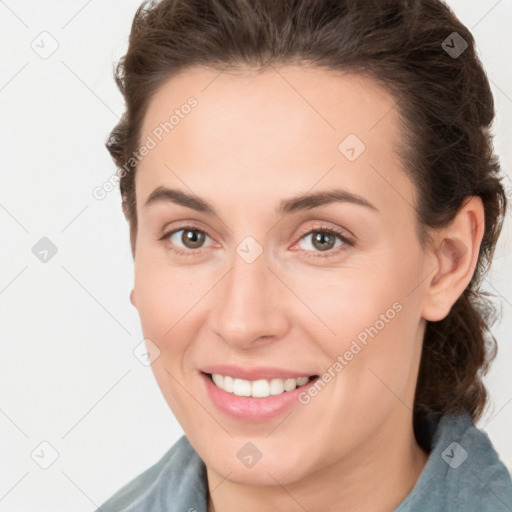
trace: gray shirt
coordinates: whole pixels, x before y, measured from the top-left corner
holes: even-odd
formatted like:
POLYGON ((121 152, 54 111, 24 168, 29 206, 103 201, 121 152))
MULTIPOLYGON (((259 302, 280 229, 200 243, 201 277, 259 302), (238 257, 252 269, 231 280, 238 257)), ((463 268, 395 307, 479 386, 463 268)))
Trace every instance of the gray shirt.
MULTIPOLYGON (((486 434, 475 427, 469 415, 465 413, 457 415, 430 416, 417 434, 430 448, 429 458, 415 485, 394 512, 450 512, 454 511, 473 512, 512 512, 512 483, 509 473, 499 458, 486 434)), ((208 494, 206 467, 186 437, 182 436, 163 456, 159 461, 121 488, 99 508, 96 512, 207 512, 208 494)))

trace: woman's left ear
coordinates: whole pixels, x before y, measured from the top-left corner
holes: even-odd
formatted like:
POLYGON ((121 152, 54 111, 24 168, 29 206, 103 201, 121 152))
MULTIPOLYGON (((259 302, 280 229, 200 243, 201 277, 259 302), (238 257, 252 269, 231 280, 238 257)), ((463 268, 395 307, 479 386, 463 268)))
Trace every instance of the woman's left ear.
POLYGON ((422 315, 425 320, 432 321, 439 321, 447 316, 452 306, 468 286, 475 271, 485 227, 484 220, 484 208, 481 198, 477 196, 467 198, 453 220, 448 226, 437 231, 432 235, 432 244, 430 249, 436 269, 433 276, 427 286, 423 307, 422 315))

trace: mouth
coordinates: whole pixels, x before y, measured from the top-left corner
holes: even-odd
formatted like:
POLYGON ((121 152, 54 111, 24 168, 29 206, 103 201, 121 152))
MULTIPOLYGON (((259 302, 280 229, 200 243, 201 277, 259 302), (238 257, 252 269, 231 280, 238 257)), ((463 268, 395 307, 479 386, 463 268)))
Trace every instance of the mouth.
POLYGON ((278 378, 266 379, 248 380, 215 373, 200 372, 204 375, 218 388, 227 393, 240 397, 266 398, 284 394, 306 386, 317 379, 320 375, 303 376, 296 378, 278 378))

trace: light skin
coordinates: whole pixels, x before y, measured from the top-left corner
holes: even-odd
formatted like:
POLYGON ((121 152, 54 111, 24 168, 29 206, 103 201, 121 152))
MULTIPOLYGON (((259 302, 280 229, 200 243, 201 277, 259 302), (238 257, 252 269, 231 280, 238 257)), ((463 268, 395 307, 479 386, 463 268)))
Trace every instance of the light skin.
POLYGON ((442 320, 472 278, 483 233, 483 207, 480 198, 469 198, 449 226, 432 234, 432 244, 422 249, 417 232, 414 185, 406 175, 395 150, 402 138, 393 98, 368 78, 290 65, 256 74, 247 69, 235 74, 202 68, 188 69, 165 82, 151 100, 142 126, 141 141, 192 95, 199 103, 139 164, 136 177, 138 227, 135 248, 135 279, 131 300, 140 315, 143 333, 161 352, 151 365, 162 393, 207 469, 210 512, 336 510, 390 512, 410 493, 429 457, 416 443, 412 425, 412 408, 426 320, 442 320), (206 393, 198 369, 216 363, 289 368, 312 375, 324 373, 366 328, 373 325, 397 302, 402 308, 307 405, 296 404, 289 415, 261 423, 236 420, 217 410, 206 393), (280 215, 276 211, 282 201, 302 194, 341 189, 370 203, 371 207, 347 200, 280 215), (215 215, 163 200, 144 204, 157 187, 181 190, 213 206, 215 215), (337 147, 350 134, 355 134, 367 147, 355 161, 349 161, 337 147), (249 264, 235 250, 250 235, 264 251, 249 264), (250 440, 263 455, 253 467, 245 467, 236 454, 250 440), (325 227, 336 229, 352 243, 332 235, 322 245, 313 241, 325 227), (200 249, 184 237, 192 228, 207 232, 200 249))

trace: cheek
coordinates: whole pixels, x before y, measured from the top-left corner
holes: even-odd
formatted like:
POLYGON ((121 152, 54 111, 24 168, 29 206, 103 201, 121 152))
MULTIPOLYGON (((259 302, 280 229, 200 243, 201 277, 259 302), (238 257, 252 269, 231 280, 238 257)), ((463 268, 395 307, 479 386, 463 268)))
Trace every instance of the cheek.
POLYGON ((310 328, 309 337, 316 340, 330 361, 331 372, 337 376, 343 374, 342 379, 334 379, 346 382, 340 388, 341 393, 350 392, 341 400, 362 404, 374 401, 380 394, 392 395, 386 385, 399 392, 404 389, 418 350, 417 332, 421 314, 420 302, 417 294, 411 292, 420 273, 414 256, 407 260, 382 255, 373 265, 365 265, 364 269, 357 269, 319 281, 314 289, 298 282, 295 290, 300 290, 301 296, 322 321, 315 329, 310 328))
POLYGON ((352 292, 341 292, 330 300, 324 300, 323 317, 334 334, 329 337, 315 337, 333 364, 337 361, 342 366, 336 366, 338 370, 343 372, 346 378, 354 382, 345 389, 351 389, 354 396, 367 391, 369 396, 375 391, 375 386, 381 387, 374 375, 370 375, 372 370, 392 386, 399 387, 405 383, 414 351, 414 326, 410 318, 412 310, 411 305, 401 296, 385 289, 378 289, 374 285, 370 291, 361 286, 352 292))
POLYGON ((137 308, 140 318, 143 332, 145 337, 151 339, 159 348, 163 357, 161 363, 177 365, 179 360, 175 356, 185 351, 190 343, 197 334, 197 330, 204 322, 204 313, 207 302, 207 296, 217 278, 205 269, 203 273, 197 266, 192 265, 188 266, 174 267, 156 257, 144 260, 142 253, 135 266, 135 281, 134 286, 137 302, 137 308))
POLYGON ((180 277, 180 273, 175 273, 154 261, 145 260, 141 257, 136 263, 134 288, 137 301, 137 308, 145 337, 152 339, 157 345, 161 345, 164 338, 174 329, 180 318, 185 313, 184 309, 188 300, 188 285, 180 277))
POLYGON ((401 272, 385 265, 382 262, 350 269, 346 268, 327 273, 318 271, 309 273, 294 274, 298 277, 289 276, 288 281, 291 287, 313 314, 303 315, 301 321, 297 316, 295 320, 310 332, 311 337, 325 347, 327 352, 333 354, 333 349, 338 355, 340 350, 348 350, 351 340, 358 338, 362 343, 376 330, 380 332, 389 331, 391 325, 396 323, 407 298, 403 291, 407 286, 396 276, 401 272))
POLYGON ((135 281, 134 286, 137 302, 137 307, 144 337, 156 345, 159 352, 151 367, 157 382, 168 404, 180 422, 188 416, 184 413, 189 406, 182 405, 189 403, 188 396, 179 383, 183 382, 183 377, 187 351, 194 336, 195 328, 201 323, 196 320, 200 307, 200 300, 206 291, 197 285, 197 280, 190 277, 187 272, 173 268, 155 258, 144 260, 141 252, 135 267, 135 281))

